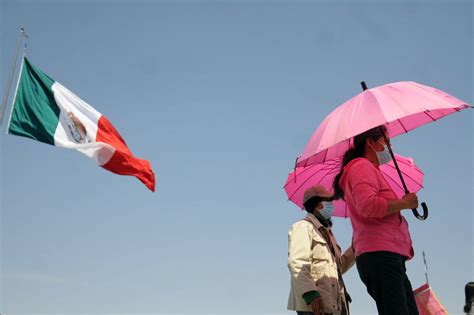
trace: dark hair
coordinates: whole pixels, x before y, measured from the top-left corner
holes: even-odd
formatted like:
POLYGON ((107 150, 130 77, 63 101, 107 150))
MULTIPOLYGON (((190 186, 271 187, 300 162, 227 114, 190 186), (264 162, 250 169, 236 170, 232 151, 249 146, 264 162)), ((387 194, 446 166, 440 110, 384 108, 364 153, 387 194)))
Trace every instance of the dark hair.
POLYGON ((333 183, 334 193, 334 199, 344 199, 344 192, 342 188, 339 184, 339 182, 342 176, 344 168, 348 163, 357 158, 363 157, 365 154, 365 145, 368 139, 376 140, 383 136, 386 132, 386 127, 382 125, 371 129, 354 137, 353 141, 353 145, 344 155, 342 162, 341 170, 335 178, 333 183))
POLYGON ((464 307, 464 311, 465 313, 469 313, 471 310, 472 305, 474 302, 474 282, 468 282, 465 287, 466 303, 464 307))
POLYGON ((305 209, 308 213, 314 213, 314 210, 317 205, 323 201, 331 201, 334 199, 330 197, 328 197, 314 196, 306 201, 303 205, 305 209))

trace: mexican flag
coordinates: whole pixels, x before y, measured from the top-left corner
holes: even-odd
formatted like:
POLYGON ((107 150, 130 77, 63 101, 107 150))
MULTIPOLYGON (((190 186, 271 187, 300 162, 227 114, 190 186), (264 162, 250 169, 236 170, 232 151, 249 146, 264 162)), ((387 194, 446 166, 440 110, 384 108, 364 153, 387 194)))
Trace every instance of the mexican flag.
POLYGON ((102 167, 116 174, 134 176, 146 185, 153 192, 155 188, 155 176, 148 161, 134 157, 125 142, 107 118, 66 88, 33 65, 28 59, 24 58, 22 63, 20 76, 7 129, 9 134, 26 137, 59 147, 74 149, 93 159, 102 167))

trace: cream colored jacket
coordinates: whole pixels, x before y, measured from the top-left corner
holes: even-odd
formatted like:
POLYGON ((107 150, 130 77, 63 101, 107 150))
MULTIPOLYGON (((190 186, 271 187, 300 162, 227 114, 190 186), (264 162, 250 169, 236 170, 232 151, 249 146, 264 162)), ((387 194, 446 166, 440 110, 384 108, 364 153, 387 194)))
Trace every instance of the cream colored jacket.
MULTIPOLYGON (((288 266, 291 276, 291 288, 289 296, 288 305, 288 310, 305 311, 311 311, 310 306, 306 304, 303 298, 303 294, 310 291, 319 291, 323 300, 324 308, 324 313, 335 314, 340 314, 344 300, 340 298, 343 296, 343 289, 338 280, 337 265, 324 238, 318 230, 322 225, 316 217, 312 214, 308 214, 306 218, 309 218, 313 224, 305 220, 301 220, 293 224, 290 229, 288 236, 289 245, 288 262, 288 266)), ((352 247, 348 248, 343 255, 332 233, 330 233, 332 243, 335 249, 337 259, 339 259, 343 273, 353 266, 355 261, 355 256, 352 247)))

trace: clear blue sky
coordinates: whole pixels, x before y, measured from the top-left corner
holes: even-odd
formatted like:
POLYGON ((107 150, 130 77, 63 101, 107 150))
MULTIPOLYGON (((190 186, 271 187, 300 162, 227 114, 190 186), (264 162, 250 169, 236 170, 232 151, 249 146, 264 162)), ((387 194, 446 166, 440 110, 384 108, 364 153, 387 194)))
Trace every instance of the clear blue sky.
MULTIPOLYGON (((315 128, 332 109, 360 91, 359 80, 374 86, 396 81, 411 80, 439 88, 473 104, 473 5, 471 1, 344 1, 116 1, 0 1, 1 56, 1 88, 2 94, 21 25, 29 32, 27 57, 38 67, 110 118, 136 155, 150 160, 157 174, 157 191, 153 194, 134 178, 117 176, 103 170, 78 152, 60 149, 23 138, 5 135, 2 125, 1 146, 1 314, 202 313, 285 314, 290 279, 286 264, 288 226, 305 215, 287 200, 282 188, 287 175, 315 128)), ((426 250, 431 285, 451 314, 460 314, 464 301, 464 284, 474 279, 473 238, 473 110, 459 113, 394 139, 395 152, 413 157, 426 174, 425 188, 419 197, 430 205, 430 219, 421 223, 406 211, 417 256, 406 265, 414 288, 425 283, 421 251, 426 250)), ((353 268, 345 279, 353 298, 353 314, 375 314, 376 308, 353 268)), ((351 229, 348 219, 335 219, 335 231, 342 248, 350 243, 351 229)))

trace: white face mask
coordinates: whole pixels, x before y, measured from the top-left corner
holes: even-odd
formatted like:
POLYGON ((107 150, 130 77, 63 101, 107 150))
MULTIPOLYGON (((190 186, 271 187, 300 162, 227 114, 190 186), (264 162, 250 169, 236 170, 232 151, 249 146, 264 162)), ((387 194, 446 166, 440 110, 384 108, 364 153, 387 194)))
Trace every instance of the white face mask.
POLYGON ((375 152, 376 154, 380 165, 386 164, 393 160, 388 147, 385 143, 384 145, 384 150, 380 152, 379 152, 372 148, 375 152))
POLYGON ((322 202, 323 208, 319 212, 325 219, 329 220, 331 217, 334 210, 334 207, 332 202, 328 202, 324 201, 322 202))
POLYGON ((380 165, 386 164, 392 161, 392 157, 390 153, 389 149, 387 145, 384 145, 384 151, 380 152, 376 152, 378 160, 380 165))

